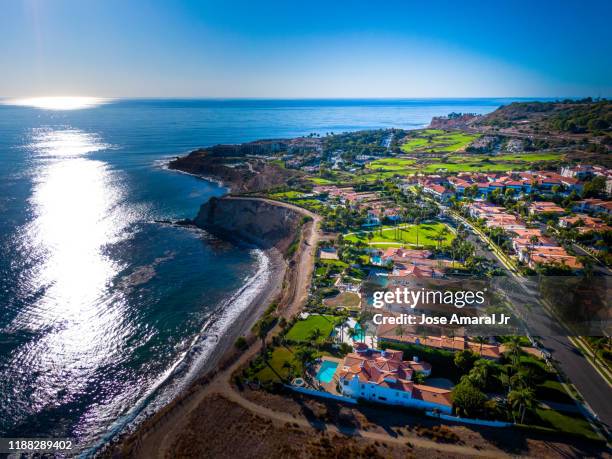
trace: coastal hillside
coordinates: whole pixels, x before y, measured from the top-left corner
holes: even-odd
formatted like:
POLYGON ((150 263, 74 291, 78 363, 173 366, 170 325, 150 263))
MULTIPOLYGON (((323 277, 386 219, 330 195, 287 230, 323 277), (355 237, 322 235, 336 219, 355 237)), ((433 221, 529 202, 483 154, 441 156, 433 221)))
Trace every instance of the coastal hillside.
MULTIPOLYGON (((263 191, 272 188, 298 182, 302 174, 298 171, 286 169, 272 162, 252 158, 229 156, 220 156, 219 145, 214 152, 207 149, 196 150, 186 156, 178 158, 170 162, 169 168, 201 176, 212 177, 230 187, 233 192, 239 193, 263 191)), ((227 150, 226 154, 231 154, 231 150, 227 150)))
POLYGON ((607 100, 594 101, 590 98, 575 101, 570 100, 551 102, 517 102, 501 107, 497 110, 480 118, 475 124, 487 126, 510 127, 517 123, 527 126, 535 130, 544 129, 573 134, 580 134, 603 135, 612 128, 612 103, 607 100))
POLYGON ((299 233, 302 217, 299 213, 279 203, 274 203, 255 198, 243 198, 225 197, 223 198, 213 198, 201 206, 200 210, 193 222, 198 226, 221 236, 234 236, 246 240, 266 249, 274 247, 286 254, 299 233))
POLYGON ((486 115, 478 115, 467 113, 452 113, 447 116, 433 118, 429 128, 434 129, 506 129, 513 128, 520 132, 542 133, 577 134, 610 139, 612 126, 612 102, 606 99, 598 100, 588 98, 579 100, 568 100, 549 102, 534 101, 524 102, 515 102, 500 107, 496 110, 486 115))
POLYGON ((599 164, 608 167, 612 166, 609 153, 612 149, 612 102, 606 99, 598 100, 588 98, 579 100, 515 102, 501 107, 486 115, 452 113, 447 116, 433 118, 429 128, 434 129, 461 131, 483 135, 465 150, 475 152, 509 151, 513 152, 530 151, 562 151, 568 161, 575 163, 599 164))

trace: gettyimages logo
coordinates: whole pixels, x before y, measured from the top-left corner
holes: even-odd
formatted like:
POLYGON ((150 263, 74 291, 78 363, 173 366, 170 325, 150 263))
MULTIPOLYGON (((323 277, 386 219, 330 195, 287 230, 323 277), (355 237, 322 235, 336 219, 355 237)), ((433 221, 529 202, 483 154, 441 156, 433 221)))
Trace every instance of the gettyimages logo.
POLYGON ((444 291, 436 290, 430 290, 423 288, 415 290, 407 288, 397 289, 390 291, 375 291, 373 294, 373 307, 378 309, 382 308, 386 305, 400 305, 414 309, 418 305, 452 305, 457 308, 462 308, 466 306, 479 306, 484 304, 486 288, 477 291, 469 290, 448 290, 444 291))

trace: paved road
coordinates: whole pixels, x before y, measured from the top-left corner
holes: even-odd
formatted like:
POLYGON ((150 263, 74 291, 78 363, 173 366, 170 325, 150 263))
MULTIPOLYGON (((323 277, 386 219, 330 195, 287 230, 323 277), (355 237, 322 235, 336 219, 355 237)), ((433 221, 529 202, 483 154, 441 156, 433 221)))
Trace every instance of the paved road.
POLYGON ((580 246, 576 244, 572 244, 573 250, 579 255, 589 257, 593 263, 593 272, 595 275, 599 275, 612 276, 612 270, 611 270, 585 250, 580 246))
MULTIPOLYGON (((557 362, 592 410, 609 431, 612 431, 612 388, 595 369, 586 358, 571 342, 568 337, 568 332, 553 318, 549 315, 541 304, 529 307, 525 301, 537 301, 537 287, 526 278, 518 276, 511 272, 492 250, 484 250, 488 259, 494 259, 507 272, 507 280, 504 286, 504 290, 516 308, 527 320, 530 333, 535 336, 539 336, 543 345, 557 362)), ((481 239, 470 235, 467 239, 480 245, 481 253, 484 243, 481 239)))

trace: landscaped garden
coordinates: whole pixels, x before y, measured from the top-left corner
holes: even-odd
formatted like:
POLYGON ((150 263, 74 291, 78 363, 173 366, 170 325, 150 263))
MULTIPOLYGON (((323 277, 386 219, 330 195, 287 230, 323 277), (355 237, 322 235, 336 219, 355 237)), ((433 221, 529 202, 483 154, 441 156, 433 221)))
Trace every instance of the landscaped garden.
POLYGON ((453 173, 464 172, 505 172, 511 170, 526 170, 532 167, 534 163, 559 161, 563 157, 560 153, 548 152, 541 153, 522 153, 497 155, 469 153, 452 154, 441 157, 428 157, 416 159, 406 158, 386 158, 373 161, 367 165, 364 173, 355 176, 355 180, 369 182, 391 178, 396 176, 405 177, 419 173, 449 172, 453 173))
POLYGON ((462 132, 451 132, 435 129, 425 129, 427 130, 417 131, 401 146, 401 150, 407 153, 423 151, 431 151, 450 152, 463 150, 473 141, 480 136, 476 134, 470 134, 462 132))
POLYGON ((380 159, 370 162, 367 166, 367 168, 372 170, 391 171, 402 171, 406 169, 411 167, 416 161, 415 159, 395 158, 383 158, 385 159, 380 159))
POLYGON ((320 333, 317 342, 322 342, 330 335, 338 320, 336 317, 327 315, 309 315, 306 319, 297 321, 287 333, 285 337, 288 341, 296 342, 297 343, 309 341, 314 331, 318 329, 320 333))
MULTIPOLYGON (((524 352, 520 346, 525 343, 524 337, 510 337, 506 342, 507 349, 500 361, 492 361, 479 358, 475 353, 466 350, 455 352, 382 339, 378 347, 398 349, 404 351, 404 359, 408 356, 416 356, 432 364, 432 376, 436 378, 447 378, 457 385, 453 390, 453 401, 458 414, 468 417, 476 417, 511 421, 523 428, 555 431, 590 439, 604 441, 602 437, 594 431, 588 420, 578 411, 577 406, 558 379, 558 374, 541 359, 524 352), (486 394, 494 394, 506 400, 501 402, 492 400, 486 394)), ((402 333, 398 328, 398 337, 402 333)))
POLYGON ((369 231, 361 231, 347 234, 344 238, 349 242, 355 242, 360 241, 378 247, 390 247, 413 246, 436 247, 448 247, 454 238, 454 235, 446 225, 442 223, 422 223, 418 225, 411 225, 385 226, 369 231))
POLYGON ((259 371, 256 372, 254 378, 262 382, 273 381, 278 381, 278 382, 286 380, 291 376, 290 371, 298 375, 301 371, 301 364, 299 360, 295 358, 295 349, 283 346, 278 346, 272 350, 270 358, 266 361, 261 363, 262 367, 259 371))

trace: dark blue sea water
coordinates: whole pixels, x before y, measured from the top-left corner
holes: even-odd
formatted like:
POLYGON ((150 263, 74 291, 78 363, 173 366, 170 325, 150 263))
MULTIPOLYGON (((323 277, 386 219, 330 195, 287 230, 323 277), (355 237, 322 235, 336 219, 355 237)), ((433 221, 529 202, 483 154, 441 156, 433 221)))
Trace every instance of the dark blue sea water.
POLYGON ((460 100, 320 100, 298 101, 230 100, 116 100, 76 110, 43 109, 27 105, 0 104, 0 436, 73 437, 89 452, 140 414, 164 404, 188 379, 214 349, 215 338, 266 281, 266 260, 259 251, 222 242, 203 232, 164 225, 154 221, 194 216, 200 204, 225 191, 218 185, 164 169, 164 160, 202 146, 267 138, 388 127, 415 128, 428 124, 430 117, 455 112, 489 113, 508 99, 464 99, 460 100))

